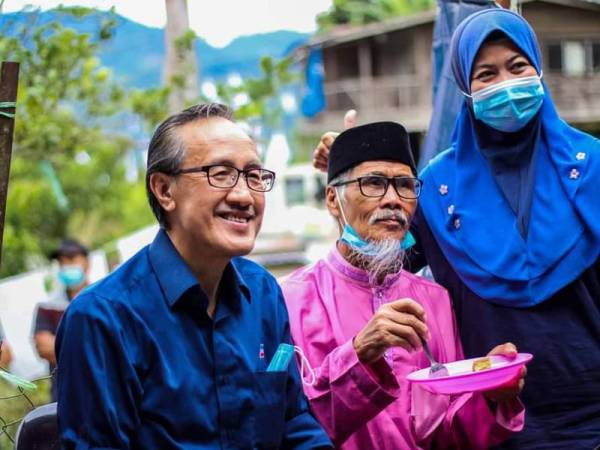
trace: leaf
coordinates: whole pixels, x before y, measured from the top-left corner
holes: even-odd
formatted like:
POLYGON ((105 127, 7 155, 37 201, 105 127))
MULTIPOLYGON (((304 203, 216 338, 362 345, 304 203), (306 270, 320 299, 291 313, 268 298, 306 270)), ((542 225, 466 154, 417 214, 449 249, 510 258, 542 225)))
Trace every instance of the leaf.
POLYGON ((12 384, 25 390, 32 391, 37 389, 37 385, 23 378, 17 376, 8 372, 1 368, 0 369, 0 377, 12 384))

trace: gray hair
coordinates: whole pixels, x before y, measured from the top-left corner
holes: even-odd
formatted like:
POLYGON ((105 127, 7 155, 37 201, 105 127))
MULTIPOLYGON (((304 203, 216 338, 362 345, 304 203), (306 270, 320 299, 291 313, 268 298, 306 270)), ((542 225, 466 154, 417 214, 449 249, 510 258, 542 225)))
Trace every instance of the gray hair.
MULTIPOLYGON (((338 187, 334 186, 338 183, 346 181, 350 178, 353 169, 352 167, 335 176, 328 184, 329 187, 332 187, 338 191, 341 197, 345 197, 346 184, 338 187)), ((345 198, 341 198, 340 197, 340 201, 343 199, 345 200, 345 198)))
POLYGON ((225 105, 215 103, 195 105, 169 117, 158 126, 149 144, 147 160, 146 183, 146 188, 149 204, 161 227, 165 229, 170 228, 166 214, 150 188, 150 178, 153 173, 159 172, 172 175, 182 165, 186 151, 184 142, 176 132, 178 128, 188 123, 199 120, 203 120, 213 117, 219 117, 229 120, 233 120, 233 110, 225 105))

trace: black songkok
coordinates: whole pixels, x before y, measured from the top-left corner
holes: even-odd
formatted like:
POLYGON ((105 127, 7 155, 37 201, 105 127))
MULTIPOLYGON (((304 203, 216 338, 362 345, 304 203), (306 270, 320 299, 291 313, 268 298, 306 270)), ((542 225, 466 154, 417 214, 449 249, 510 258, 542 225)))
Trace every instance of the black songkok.
POLYGON ((341 173, 363 162, 377 160, 396 161, 408 165, 416 177, 417 172, 407 132, 403 126, 394 122, 377 122, 351 128, 343 132, 335 139, 330 151, 328 162, 328 184, 341 173))

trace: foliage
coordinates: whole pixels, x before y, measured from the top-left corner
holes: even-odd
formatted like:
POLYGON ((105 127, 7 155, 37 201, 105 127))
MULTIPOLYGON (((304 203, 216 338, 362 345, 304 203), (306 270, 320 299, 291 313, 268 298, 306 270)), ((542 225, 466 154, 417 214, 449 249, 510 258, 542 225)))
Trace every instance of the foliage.
POLYGON ((159 123, 166 118, 168 111, 168 100, 170 89, 167 85, 166 87, 151 88, 145 89, 136 89, 132 90, 129 96, 130 105, 133 112, 137 114, 144 122, 147 132, 152 132, 159 123))
MULTIPOLYGON (((96 54, 103 37, 110 36, 110 23, 99 23, 97 38, 76 32, 57 23, 51 23, 24 28, 18 37, 0 37, 0 60, 15 60, 21 63, 11 172, 9 184, 1 276, 11 275, 25 270, 38 261, 64 236, 73 235, 96 247, 152 221, 144 199, 139 196, 140 187, 127 182, 125 178, 124 157, 133 145, 128 139, 108 130, 111 120, 116 122, 125 105, 126 95, 112 80, 110 72, 99 64, 96 54), (62 204, 57 185, 68 201, 68 205, 62 204), (41 169, 44 165, 55 173, 52 177, 41 169)), ((76 14, 83 14, 86 10, 76 10, 76 14)))
POLYGON ((358 25, 362 25, 373 22, 378 22, 393 17, 405 15, 430 9, 435 6, 435 0, 334 0, 330 10, 317 16, 317 23, 320 30, 325 30, 333 26, 343 24, 358 25))
MULTIPOLYGON (((18 426, 18 421, 28 413, 32 409, 31 405, 24 396, 20 396, 17 389, 3 380, 0 380, 0 423, 4 422, 13 424, 6 428, 6 432, 14 439, 18 426)), ((48 403, 50 399, 50 382, 47 378, 36 382, 38 388, 33 392, 26 391, 27 396, 34 406, 39 406, 48 403)), ((14 450, 14 445, 5 434, 0 433, 0 450, 14 450)))
POLYGON ((263 57, 260 62, 261 70, 261 76, 256 78, 245 78, 239 86, 233 86, 221 82, 217 87, 218 96, 220 101, 226 104, 235 106, 237 120, 244 121, 254 125, 259 125, 264 129, 275 129, 281 127, 284 112, 280 99, 280 95, 283 89, 293 84, 299 80, 299 74, 292 69, 293 59, 289 57, 275 61, 270 57, 263 57))
MULTIPOLYGON (((0 35, 0 60, 15 60, 21 63, 14 141, 0 278, 22 272, 45 262, 45 257, 62 237, 75 236, 93 248, 106 247, 113 240, 153 222, 151 212, 147 205, 143 182, 131 183, 126 180, 124 159, 133 149, 133 142, 121 133, 123 116, 141 118, 149 135, 168 114, 168 95, 176 85, 124 92, 113 80, 110 71, 100 65, 97 55, 103 40, 112 38, 115 21, 100 15, 96 35, 78 33, 55 22, 40 25, 34 21, 24 27, 19 36, 0 35)), ((218 97, 213 99, 199 97, 189 102, 216 101, 235 106, 236 118, 264 131, 281 126, 283 112, 279 96, 282 89, 298 80, 290 58, 276 60, 266 57, 261 60, 261 76, 244 79, 238 87, 223 82, 217 85, 218 97)), ((60 11, 79 17, 88 16, 93 9, 63 7, 60 11)), ((196 35, 188 33, 178 41, 178 47, 191 48, 196 35)))
MULTIPOLYGON (((217 98, 211 98, 200 96, 192 101, 187 106, 200 102, 216 101, 231 106, 235 109, 235 116, 236 120, 270 129, 280 127, 284 112, 280 102, 280 95, 283 89, 292 85, 299 80, 299 75, 293 68, 293 60, 289 57, 275 61, 272 57, 263 57, 260 62, 261 74, 257 77, 248 77, 242 80, 239 85, 232 85, 226 82, 216 83, 217 98)), ((167 100, 169 91, 172 87, 164 87, 133 91, 129 97, 131 104, 132 110, 144 120, 148 131, 152 131, 166 116, 168 112, 167 100)))

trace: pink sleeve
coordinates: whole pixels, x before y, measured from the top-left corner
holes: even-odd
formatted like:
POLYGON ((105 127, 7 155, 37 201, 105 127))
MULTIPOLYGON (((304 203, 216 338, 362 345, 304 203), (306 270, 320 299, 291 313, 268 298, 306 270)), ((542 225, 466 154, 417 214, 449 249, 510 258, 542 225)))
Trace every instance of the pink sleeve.
POLYGON ((336 446, 342 443, 395 400, 400 395, 400 388, 393 372, 384 359, 368 366, 359 361, 351 339, 337 340, 327 314, 326 308, 321 300, 319 290, 313 280, 304 280, 300 282, 285 282, 282 286, 288 310, 291 332, 295 345, 301 348, 315 372, 316 380, 313 386, 303 386, 313 412, 336 446))
POLYGON ((435 439, 439 448, 486 449, 496 446, 505 440, 514 432, 522 430, 524 423, 524 408, 521 402, 517 399, 507 402, 499 403, 493 412, 482 392, 463 395, 452 401, 444 422, 435 439))
POLYGON ((312 386, 305 386, 305 391, 311 405, 312 410, 336 446, 344 442, 347 438, 373 418, 384 409, 398 397, 400 390, 397 380, 384 358, 369 366, 364 365, 359 361, 351 340, 328 353, 318 367, 314 367, 316 374, 316 383, 312 386))

